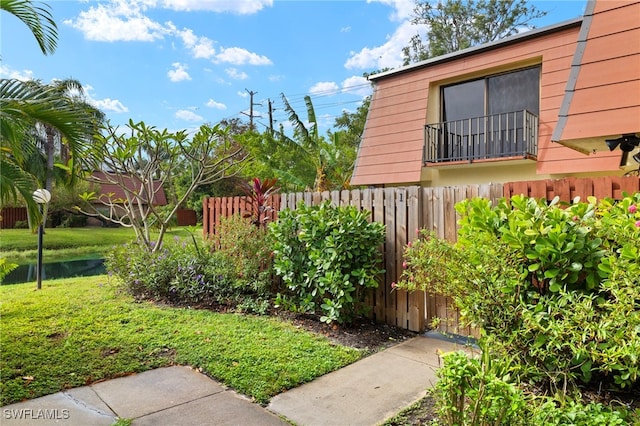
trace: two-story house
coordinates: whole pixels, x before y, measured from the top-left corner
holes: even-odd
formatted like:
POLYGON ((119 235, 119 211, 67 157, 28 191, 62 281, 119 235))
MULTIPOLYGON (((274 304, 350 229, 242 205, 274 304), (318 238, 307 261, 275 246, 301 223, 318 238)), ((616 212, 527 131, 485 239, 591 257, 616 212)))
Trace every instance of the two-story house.
POLYGON ((582 18, 526 32, 495 42, 467 49, 371 76, 374 91, 352 178, 352 185, 383 186, 411 185, 436 186, 594 176, 621 175, 640 166, 640 1, 589 0, 582 18))

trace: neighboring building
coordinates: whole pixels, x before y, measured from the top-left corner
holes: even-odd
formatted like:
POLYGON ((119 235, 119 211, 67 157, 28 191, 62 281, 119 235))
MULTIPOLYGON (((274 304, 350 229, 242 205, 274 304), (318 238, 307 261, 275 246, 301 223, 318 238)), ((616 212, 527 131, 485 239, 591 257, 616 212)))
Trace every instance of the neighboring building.
MULTIPOLYGON (((99 191, 96 191, 99 198, 103 197, 111 200, 116 204, 122 204, 126 201, 127 195, 121 186, 115 182, 122 178, 122 184, 129 190, 133 192, 139 192, 143 194, 141 199, 147 201, 147 206, 149 200, 153 206, 162 206, 167 205, 167 201, 164 189, 159 181, 153 181, 153 195, 145 196, 146 186, 141 183, 136 179, 130 176, 122 176, 100 171, 92 172, 92 182, 102 182, 99 186, 99 191)), ((93 203, 96 205, 103 205, 97 200, 93 203)))
POLYGON ((620 175, 639 166, 633 158, 640 149, 636 146, 640 132, 640 1, 618 1, 601 0, 588 2, 584 17, 547 27, 371 76, 374 91, 351 183, 355 185, 393 186, 415 184, 434 186, 547 179, 551 178, 620 175))
MULTIPOLYGON (((164 190, 160 181, 154 181, 152 187, 153 194, 148 194, 147 186, 142 184, 139 180, 131 176, 122 176, 101 171, 95 171, 89 179, 93 189, 96 193, 97 198, 92 201, 93 206, 101 213, 108 217, 113 214, 114 217, 120 217, 124 212, 119 207, 127 202, 127 195, 121 186, 115 182, 122 178, 122 183, 130 192, 137 192, 142 194, 141 200, 146 201, 142 207, 148 206, 150 201, 153 206, 164 206, 168 204, 164 190), (113 202, 113 206, 108 205, 113 202)), ((138 200, 134 198, 132 202, 137 204, 138 200)))

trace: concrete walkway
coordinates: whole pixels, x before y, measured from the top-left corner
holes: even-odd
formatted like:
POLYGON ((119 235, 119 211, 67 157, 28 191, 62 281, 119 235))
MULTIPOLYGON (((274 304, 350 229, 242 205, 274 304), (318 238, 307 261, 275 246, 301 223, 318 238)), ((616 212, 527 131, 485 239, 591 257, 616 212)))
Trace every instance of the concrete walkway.
POLYGON ((132 425, 199 425, 280 425, 295 424, 301 426, 324 425, 377 425, 424 396, 426 389, 436 383, 435 371, 439 364, 438 353, 461 349, 460 345, 438 339, 419 336, 370 356, 346 367, 274 397, 268 407, 264 408, 189 367, 171 367, 158 369, 77 388, 1 408, 0 425, 111 425, 119 418, 133 420, 132 425))

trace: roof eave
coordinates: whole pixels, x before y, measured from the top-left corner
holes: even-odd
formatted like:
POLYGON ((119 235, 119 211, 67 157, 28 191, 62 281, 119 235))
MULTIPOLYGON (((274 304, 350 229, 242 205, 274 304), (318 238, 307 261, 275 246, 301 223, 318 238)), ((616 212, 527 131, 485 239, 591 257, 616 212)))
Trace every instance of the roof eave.
POLYGON ((583 17, 574 19, 532 30, 499 40, 440 56, 432 58, 396 69, 386 71, 376 74, 371 75, 367 78, 372 81, 393 75, 413 71, 417 69, 423 68, 479 54, 488 51, 513 44, 522 42, 526 40, 538 37, 582 25, 583 17))

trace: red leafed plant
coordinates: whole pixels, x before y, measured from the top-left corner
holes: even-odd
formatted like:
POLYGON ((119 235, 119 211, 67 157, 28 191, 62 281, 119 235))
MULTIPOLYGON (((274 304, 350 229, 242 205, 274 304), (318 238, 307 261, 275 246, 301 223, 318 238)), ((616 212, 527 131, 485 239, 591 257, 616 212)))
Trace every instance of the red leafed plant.
POLYGON ((243 217, 250 217, 253 224, 259 227, 265 226, 269 218, 268 214, 272 211, 272 207, 268 205, 269 197, 277 192, 279 188, 275 186, 278 179, 272 178, 267 178, 262 181, 258 178, 254 178, 251 182, 245 182, 241 189, 246 193, 252 206, 252 212, 245 213, 243 217))

